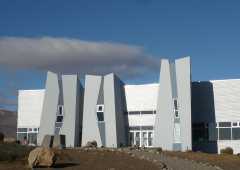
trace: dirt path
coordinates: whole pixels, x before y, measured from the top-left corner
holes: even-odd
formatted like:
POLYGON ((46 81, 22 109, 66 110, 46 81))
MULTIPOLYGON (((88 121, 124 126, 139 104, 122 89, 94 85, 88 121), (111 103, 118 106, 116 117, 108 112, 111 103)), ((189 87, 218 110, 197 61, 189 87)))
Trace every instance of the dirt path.
POLYGON ((176 157, 168 156, 166 154, 162 153, 158 154, 154 153, 139 151, 131 151, 135 156, 140 158, 141 159, 153 160, 155 162, 161 162, 165 164, 169 170, 220 170, 222 169, 216 166, 212 166, 208 164, 204 163, 198 163, 194 161, 189 160, 176 157))

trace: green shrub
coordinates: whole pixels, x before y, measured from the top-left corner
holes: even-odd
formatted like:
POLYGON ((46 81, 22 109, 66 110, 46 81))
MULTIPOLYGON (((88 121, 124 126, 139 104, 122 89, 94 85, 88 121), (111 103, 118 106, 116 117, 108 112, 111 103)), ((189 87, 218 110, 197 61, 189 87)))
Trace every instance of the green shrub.
POLYGON ((156 148, 156 151, 160 153, 161 151, 162 153, 162 149, 163 148, 160 147, 156 148))
POLYGON ((220 150, 220 153, 223 154, 227 154, 232 155, 233 153, 233 149, 231 147, 227 147, 225 148, 220 150))
POLYGON ((20 145, 16 143, 3 143, 1 144, 0 145, 0 161, 13 161, 18 159, 22 159, 28 156, 29 152, 34 148, 32 147, 20 145))

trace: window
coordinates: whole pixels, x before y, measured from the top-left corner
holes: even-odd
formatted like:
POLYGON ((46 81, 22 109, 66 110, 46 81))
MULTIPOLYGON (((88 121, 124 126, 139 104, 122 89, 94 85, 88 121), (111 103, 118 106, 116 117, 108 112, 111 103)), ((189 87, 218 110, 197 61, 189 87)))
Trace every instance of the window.
POLYGON ((177 110, 175 110, 175 118, 179 118, 179 114, 177 110))
POLYGON ((136 132, 135 135, 135 140, 137 141, 135 141, 137 146, 140 146, 140 132, 136 132))
POLYGON ((232 139, 235 140, 240 140, 240 128, 239 127, 237 128, 232 128, 232 139))
POLYGON ((27 132, 27 128, 19 128, 18 127, 17 132, 27 132))
POLYGON ((178 104, 177 99, 174 99, 174 109, 177 110, 178 110, 178 104))
POLYGON ((98 121, 104 121, 104 113, 102 112, 97 112, 97 117, 98 121))
POLYGON ((153 111, 141 111, 141 114, 153 114, 153 111))
POLYGON ((231 122, 219 122, 219 127, 231 127, 231 122))
POLYGON ((231 128, 219 128, 219 140, 231 140, 231 128))
POLYGON ((63 116, 57 116, 57 120, 56 121, 57 123, 61 123, 63 120, 63 116))
POLYGON ((129 115, 140 115, 140 112, 138 111, 131 111, 130 110, 129 115))
POLYGON ((153 134, 153 132, 148 132, 148 146, 152 146, 153 134))
POLYGON ((237 127, 238 125, 238 123, 237 122, 233 122, 232 125, 233 127, 237 127))
POLYGON ((179 112, 177 99, 175 99, 173 100, 174 104, 174 114, 175 118, 179 118, 179 112))
POLYGON ((58 108, 58 115, 63 115, 64 114, 63 110, 64 112, 63 107, 63 105, 59 105, 58 108))
POLYGON ((96 107, 96 111, 99 112, 104 112, 104 105, 97 105, 96 107))

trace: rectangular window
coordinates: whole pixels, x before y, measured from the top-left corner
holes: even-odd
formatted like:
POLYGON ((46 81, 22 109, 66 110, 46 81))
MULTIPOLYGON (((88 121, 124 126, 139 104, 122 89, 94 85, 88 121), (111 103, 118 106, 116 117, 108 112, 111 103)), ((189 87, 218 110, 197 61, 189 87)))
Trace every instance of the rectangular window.
POLYGON ((130 110, 129 115, 140 115, 140 112, 138 111, 131 111, 130 110))
POLYGON ((27 132, 27 128, 19 128, 18 127, 17 132, 27 132))
POLYGON ((57 120, 56 121, 57 123, 61 123, 63 120, 63 116, 57 116, 57 120))
POLYGON ((179 118, 179 114, 178 110, 175 110, 175 118, 179 118))
POLYGON ((237 122, 233 122, 232 125, 233 127, 237 127, 238 125, 238 123, 237 122))
POLYGON ((63 105, 59 105, 58 108, 58 115, 63 115, 63 105))
POLYGON ((140 130, 140 126, 131 126, 130 125, 129 130, 140 130))
POLYGON ((178 110, 178 104, 177 99, 174 99, 174 109, 177 110, 178 110))
POLYGON ((137 141, 135 141, 137 146, 140 146, 140 132, 136 132, 135 135, 135 140, 137 141))
POLYGON ((153 111, 141 111, 141 114, 153 114, 153 111))
POLYGON ((148 146, 152 146, 153 134, 153 132, 148 132, 148 146))
POLYGON ((231 122, 219 122, 219 127, 231 127, 231 122))
POLYGON ((219 128, 219 140, 231 140, 231 128, 219 128))
POLYGON ((98 121, 104 121, 104 113, 102 112, 97 112, 97 117, 98 121))
POLYGON ((240 140, 240 128, 232 128, 232 139, 235 140, 240 140))
POLYGON ((104 112, 104 105, 97 105, 96 107, 96 111, 99 112, 104 112))
POLYGON ((141 129, 144 130, 153 130, 153 126, 142 126, 141 129))

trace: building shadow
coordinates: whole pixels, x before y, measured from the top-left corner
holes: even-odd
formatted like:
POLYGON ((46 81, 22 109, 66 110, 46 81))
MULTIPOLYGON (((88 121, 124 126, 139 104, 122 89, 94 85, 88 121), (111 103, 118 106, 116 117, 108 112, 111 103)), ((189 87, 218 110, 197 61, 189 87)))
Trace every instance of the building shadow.
POLYGON ((217 140, 216 131, 217 133, 216 124, 215 108, 214 97, 213 85, 212 83, 208 81, 203 81, 205 82, 192 82, 192 136, 192 145, 193 151, 201 151, 211 153, 217 153, 218 151, 217 144, 217 140))

